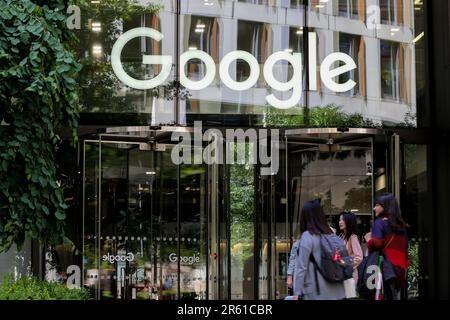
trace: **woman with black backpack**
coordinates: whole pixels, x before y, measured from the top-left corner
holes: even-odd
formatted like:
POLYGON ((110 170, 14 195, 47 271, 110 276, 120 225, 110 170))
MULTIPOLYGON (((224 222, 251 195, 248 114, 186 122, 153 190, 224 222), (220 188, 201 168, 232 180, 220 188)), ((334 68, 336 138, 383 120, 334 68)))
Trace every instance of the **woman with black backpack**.
MULTIPOLYGON (((346 298, 344 286, 342 275, 337 275, 336 281, 330 281, 329 275, 334 266, 341 262, 343 266, 346 262, 344 258, 348 257, 343 240, 334 235, 328 224, 322 207, 319 200, 313 200, 305 203, 302 209, 300 221, 300 230, 302 235, 299 244, 299 250, 296 262, 294 282, 294 295, 300 296, 303 300, 338 300, 346 298), (323 241, 330 241, 330 247, 340 248, 333 253, 328 262, 324 261, 322 251, 324 250, 323 241)), ((352 269, 350 264, 350 271, 346 278, 351 277, 352 269)), ((333 272, 337 274, 340 272, 333 272)))

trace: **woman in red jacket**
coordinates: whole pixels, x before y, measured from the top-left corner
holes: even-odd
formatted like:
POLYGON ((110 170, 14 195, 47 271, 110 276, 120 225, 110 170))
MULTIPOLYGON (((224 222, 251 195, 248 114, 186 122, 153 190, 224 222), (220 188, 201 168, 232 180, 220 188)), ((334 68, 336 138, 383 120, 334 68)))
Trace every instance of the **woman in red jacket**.
POLYGON ((406 287, 406 279, 408 264, 408 240, 406 231, 407 225, 401 216, 399 205, 394 195, 387 193, 381 196, 376 200, 374 210, 376 218, 372 231, 365 236, 369 251, 381 251, 394 267, 397 278, 391 289, 387 294, 386 298, 396 299, 400 299, 400 290, 406 287))

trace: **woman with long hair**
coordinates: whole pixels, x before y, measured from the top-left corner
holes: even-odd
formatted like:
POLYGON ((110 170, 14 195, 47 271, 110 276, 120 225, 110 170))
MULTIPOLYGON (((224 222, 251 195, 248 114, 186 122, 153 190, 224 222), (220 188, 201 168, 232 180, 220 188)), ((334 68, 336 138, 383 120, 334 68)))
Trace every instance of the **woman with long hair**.
POLYGON ((346 298, 344 285, 343 282, 333 283, 326 281, 320 272, 316 272, 315 266, 313 260, 317 263, 321 261, 321 252, 320 235, 332 235, 333 232, 328 224, 322 207, 319 200, 305 202, 301 212, 300 223, 301 238, 299 244, 299 251, 296 262, 294 281, 294 294, 302 297, 306 300, 337 300, 346 298))
POLYGON ((358 267, 362 261, 363 257, 363 253, 361 247, 357 234, 357 222, 356 217, 352 212, 345 211, 340 214, 339 224, 339 228, 341 232, 340 236, 344 240, 348 254, 352 257, 353 263, 353 279, 355 280, 355 284, 358 283, 358 267))
POLYGON ((395 196, 389 193, 385 193, 378 198, 375 202, 374 212, 376 217, 371 233, 368 233, 365 237, 369 251, 379 251, 383 253, 393 266, 395 271, 396 279, 395 283, 389 289, 387 299, 400 299, 400 290, 406 287, 406 280, 408 264, 408 242, 406 230, 408 225, 402 218, 399 206, 395 196))

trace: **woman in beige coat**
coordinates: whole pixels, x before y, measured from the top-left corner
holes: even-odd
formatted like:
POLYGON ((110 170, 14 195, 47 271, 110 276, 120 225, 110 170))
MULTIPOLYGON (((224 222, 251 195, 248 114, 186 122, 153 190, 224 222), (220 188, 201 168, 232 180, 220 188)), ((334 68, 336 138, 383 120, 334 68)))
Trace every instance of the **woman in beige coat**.
POLYGON ((354 266, 353 277, 354 281, 355 279, 355 284, 358 283, 358 267, 363 259, 363 254, 360 243, 356 234, 357 223, 356 218, 354 214, 350 212, 343 212, 340 214, 339 227, 341 232, 341 236, 345 242, 347 251, 350 257, 352 257, 354 266))

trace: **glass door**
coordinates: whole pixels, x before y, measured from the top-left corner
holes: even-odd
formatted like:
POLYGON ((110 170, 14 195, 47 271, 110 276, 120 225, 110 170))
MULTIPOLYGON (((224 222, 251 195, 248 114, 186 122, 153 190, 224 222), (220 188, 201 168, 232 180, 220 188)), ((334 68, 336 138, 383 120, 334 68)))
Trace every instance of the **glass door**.
POLYGON ((357 217, 360 240, 371 228, 373 195, 372 142, 370 138, 366 138, 330 144, 300 144, 290 150, 292 164, 290 180, 292 203, 292 227, 294 238, 298 239, 299 235, 300 213, 304 202, 320 198, 331 227, 339 233, 338 225, 340 213, 344 211, 353 212, 357 217))
MULTIPOLYGON (((287 131, 285 145, 285 159, 279 163, 285 163, 284 171, 285 196, 274 200, 279 209, 272 209, 275 220, 281 220, 282 207, 280 203, 285 203, 288 231, 278 227, 274 229, 273 241, 277 244, 274 249, 274 265, 278 279, 275 283, 275 294, 280 297, 285 296, 288 292, 285 280, 289 263, 290 250, 294 242, 300 238, 300 216, 303 205, 306 201, 321 199, 329 224, 339 233, 339 221, 340 213, 346 210, 354 213, 357 217, 358 235, 364 251, 363 236, 370 231, 373 218, 372 212, 375 187, 378 176, 374 169, 374 143, 376 132, 351 132, 345 133, 339 132, 335 129, 307 129, 287 131), (289 239, 287 245, 282 239, 289 239)), ((283 190, 281 186, 275 190, 283 190)))
POLYGON ((83 245, 84 267, 84 285, 92 289, 98 299, 146 299, 171 300, 181 298, 207 299, 207 223, 205 205, 206 186, 205 181, 205 168, 201 165, 175 165, 171 160, 172 145, 160 145, 159 151, 151 150, 146 143, 105 141, 106 137, 100 140, 85 140, 84 145, 84 241, 83 245))
MULTIPOLYGON (((245 299, 281 299, 288 294, 286 282, 291 245, 299 238, 299 222, 301 208, 306 201, 321 198, 331 226, 338 229, 339 213, 345 210, 354 212, 358 220, 358 234, 361 238, 371 229, 374 190, 373 141, 371 134, 350 133, 346 134, 327 129, 324 133, 311 133, 287 135, 285 141, 280 142, 278 172, 269 176, 260 175, 260 164, 239 163, 217 166, 218 176, 216 195, 215 205, 217 212, 217 233, 216 237, 218 258, 217 276, 212 283, 220 293, 214 297, 236 300, 245 299)), ((249 143, 242 147, 251 150, 249 143)))

